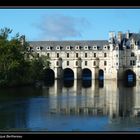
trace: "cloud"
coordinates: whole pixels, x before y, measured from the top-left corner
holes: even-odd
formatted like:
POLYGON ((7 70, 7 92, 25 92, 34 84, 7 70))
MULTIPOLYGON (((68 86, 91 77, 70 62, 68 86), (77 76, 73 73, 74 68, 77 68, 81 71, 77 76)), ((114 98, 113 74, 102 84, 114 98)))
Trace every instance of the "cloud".
POLYGON ((88 27, 89 23, 86 18, 78 18, 70 16, 68 16, 57 14, 51 14, 53 15, 45 16, 43 19, 36 27, 40 30, 41 35, 40 37, 47 40, 61 40, 65 39, 70 38, 82 37, 82 35, 86 27, 88 27))

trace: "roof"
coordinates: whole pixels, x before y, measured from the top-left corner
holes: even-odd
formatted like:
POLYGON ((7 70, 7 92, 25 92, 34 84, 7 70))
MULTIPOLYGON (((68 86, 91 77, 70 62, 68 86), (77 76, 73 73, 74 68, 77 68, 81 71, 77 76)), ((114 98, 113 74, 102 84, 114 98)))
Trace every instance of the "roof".
POLYGON ((131 40, 132 38, 136 41, 139 41, 140 39, 140 34, 138 33, 132 33, 130 37, 131 40))
POLYGON ((84 50, 84 46, 89 46, 89 50, 92 48, 90 47, 97 46, 101 49, 102 49, 104 45, 109 45, 109 44, 108 40, 81 40, 83 41, 77 40, 79 41, 30 41, 28 42, 30 45, 31 46, 34 48, 41 46, 43 48, 42 51, 47 51, 46 48, 48 46, 52 47, 52 50, 56 50, 56 46, 59 46, 63 48, 60 50, 65 50, 66 48, 66 46, 71 46, 73 51, 74 49, 75 51, 75 46, 77 46, 81 47, 81 50, 84 50))

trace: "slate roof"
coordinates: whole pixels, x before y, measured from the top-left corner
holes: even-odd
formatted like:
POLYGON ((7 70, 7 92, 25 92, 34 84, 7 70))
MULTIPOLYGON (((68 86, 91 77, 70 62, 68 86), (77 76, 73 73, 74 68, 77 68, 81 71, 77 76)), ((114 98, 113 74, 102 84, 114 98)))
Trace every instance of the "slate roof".
MULTIPOLYGON (((97 50, 102 50, 104 45, 107 45, 108 47, 109 43, 108 40, 77 40, 73 41, 69 40, 70 41, 30 41, 28 42, 32 48, 32 50, 36 52, 36 51, 40 51, 35 48, 40 47, 41 47, 41 51, 48 51, 46 52, 51 51, 60 51, 55 48, 57 48, 57 46, 60 46, 61 49, 59 50, 62 51, 67 51, 66 47, 69 46, 71 47, 70 51, 76 51, 76 50, 75 46, 79 46, 80 47, 79 52, 80 50, 83 51, 87 51, 87 50, 83 47, 88 46, 88 50, 93 50, 93 47, 96 46, 97 46, 97 50), (49 50, 45 49, 49 46, 52 48, 49 50)), ((130 43, 130 40, 133 39, 140 44, 140 34, 138 33, 129 33, 129 39, 126 38, 126 34, 122 34, 122 39, 121 43, 119 43, 117 38, 115 36, 113 43, 115 44, 119 44, 119 49, 122 50, 123 50, 123 44, 127 46, 129 49, 130 45, 129 47, 130 43)), ((94 50, 96 50, 95 48, 94 50)))
POLYGON ((140 39, 140 34, 136 33, 132 33, 134 34, 131 34, 130 39, 132 39, 132 37, 135 41, 139 41, 140 39))
POLYGON ((79 46, 80 48, 80 50, 84 50, 84 46, 88 46, 89 48, 89 50, 93 50, 93 48, 91 47, 96 46, 98 47, 98 50, 103 48, 104 45, 109 45, 109 44, 108 40, 84 40, 80 41, 80 40, 78 41, 30 41, 28 42, 30 45, 31 46, 34 48, 32 49, 36 51, 36 47, 42 46, 40 47, 42 47, 42 51, 49 51, 45 48, 48 46, 50 46, 52 48, 51 51, 55 51, 56 50, 56 46, 60 46, 61 47, 61 51, 65 51, 66 50, 66 46, 70 46, 73 51, 75 50, 75 46, 79 46))

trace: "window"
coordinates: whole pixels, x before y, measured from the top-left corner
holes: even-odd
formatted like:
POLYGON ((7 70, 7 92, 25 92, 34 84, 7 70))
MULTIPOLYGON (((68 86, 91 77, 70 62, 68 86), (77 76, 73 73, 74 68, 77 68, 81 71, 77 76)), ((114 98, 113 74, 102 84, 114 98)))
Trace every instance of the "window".
POLYGON ((93 66, 96 66, 96 61, 94 61, 93 64, 93 66))
POLYGON ((78 61, 76 61, 76 66, 78 66, 78 61))
POLYGON ((88 50, 88 46, 84 46, 84 50, 88 50))
POLYGON ((118 57, 118 54, 116 54, 116 57, 118 57))
POLYGON ((107 57, 107 53, 104 53, 104 57, 107 57))
POLYGON ((87 53, 85 53, 85 57, 87 57, 87 53))
POLYGON ((69 50, 70 50, 70 46, 66 46, 66 49, 69 50))
POLYGON ((130 60, 130 66, 134 65, 133 64, 132 60, 130 60))
POLYGON ((108 65, 107 64, 107 61, 104 61, 104 66, 108 65))
POLYGON ((67 61, 67 66, 69 66, 69 61, 67 61))
POLYGON ((58 60, 56 63, 57 67, 59 64, 58 60))
POLYGON ((104 45, 104 49, 106 50, 107 49, 107 45, 104 45))
POLYGON ((115 64, 118 65, 118 63, 115 64))
POLYGON ((50 55, 51 54, 47 53, 47 57, 50 57, 50 55))
POLYGON ((78 53, 76 53, 76 57, 78 58, 78 53))
POLYGON ((39 53, 37 53, 37 57, 39 57, 39 53))
POLYGON ((87 61, 85 61, 85 66, 87 66, 87 61))
POLYGON ((96 50, 97 48, 97 46, 93 46, 93 50, 96 50))
POLYGON ((110 47, 110 46, 107 46, 109 51, 110 47))
POLYGON ((36 50, 40 50, 40 49, 39 45, 37 48, 36 46, 36 50))
POLYGON ((60 46, 56 46, 56 50, 60 50, 60 46))
POLYGON ((94 53, 94 57, 96 57, 96 53, 94 53))
POLYGON ((47 45, 46 50, 50 50, 50 46, 48 46, 47 45))
POLYGON ((69 58, 69 53, 67 53, 67 58, 69 58))
POLYGON ((136 61, 134 59, 133 61, 133 65, 136 65, 136 61))
POLYGON ((78 50, 79 50, 79 46, 75 46, 75 49, 78 50))
POLYGON ((131 48, 134 49, 134 44, 131 44, 131 48))
POLYGON ((59 53, 57 53, 57 58, 59 58, 59 53))
POLYGON ((135 56, 134 52, 131 52, 131 57, 134 57, 135 56))

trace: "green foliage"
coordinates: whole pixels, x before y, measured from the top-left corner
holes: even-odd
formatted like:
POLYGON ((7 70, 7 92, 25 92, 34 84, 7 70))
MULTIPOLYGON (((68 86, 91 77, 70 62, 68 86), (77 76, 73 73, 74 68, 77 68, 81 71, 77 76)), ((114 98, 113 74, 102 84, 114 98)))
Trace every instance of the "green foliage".
POLYGON ((51 64, 49 60, 50 59, 48 56, 44 56, 44 55, 39 58, 42 60, 40 60, 42 63, 45 69, 51 68, 50 67, 51 64))
POLYGON ((10 40, 8 40, 9 35, 12 31, 12 30, 8 28, 5 28, 0 30, 0 86, 13 86, 25 84, 32 83, 37 80, 41 80, 42 78, 43 69, 44 67, 47 68, 50 66, 49 60, 48 58, 44 56, 39 58, 35 56, 34 57, 34 58, 31 62, 30 59, 25 59, 25 57, 27 54, 27 49, 29 45, 26 41, 23 45, 20 40, 21 38, 18 33, 17 35, 10 40))
POLYGON ((7 40, 9 35, 12 31, 11 29, 4 27, 6 28, 0 29, 0 39, 5 40, 7 40))

